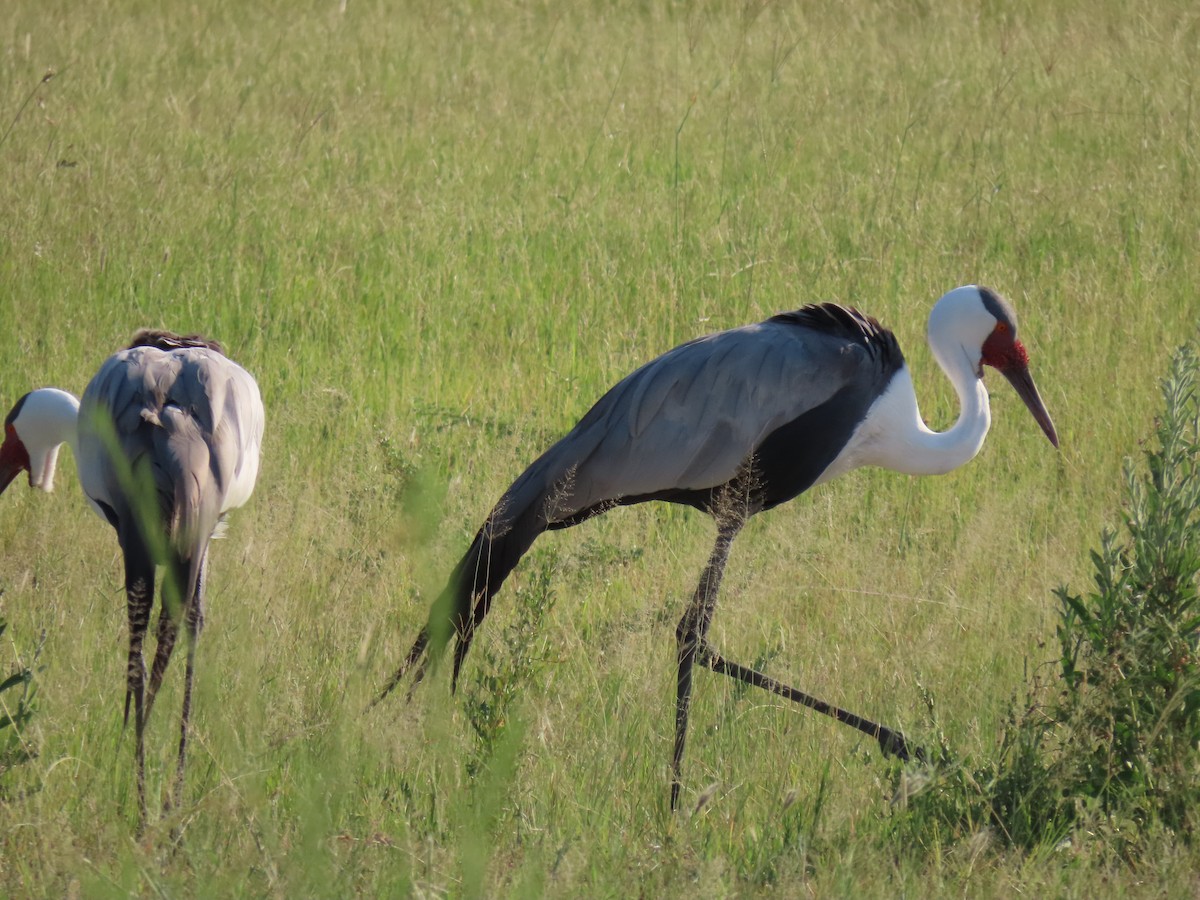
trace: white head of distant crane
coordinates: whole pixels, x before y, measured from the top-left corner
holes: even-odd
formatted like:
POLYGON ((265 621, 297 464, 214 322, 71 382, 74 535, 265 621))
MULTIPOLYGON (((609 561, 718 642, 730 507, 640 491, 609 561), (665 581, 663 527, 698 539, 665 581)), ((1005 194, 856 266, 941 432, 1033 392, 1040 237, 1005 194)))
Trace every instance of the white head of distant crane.
POLYGON ((244 503, 250 496, 258 473, 264 414, 256 382, 246 371, 224 356, 219 344, 198 337, 143 330, 128 348, 107 359, 80 399, 55 388, 36 389, 21 398, 6 417, 4 441, 0 448, 0 493, 22 471, 28 471, 30 486, 52 491, 59 448, 67 443, 75 454, 81 486, 93 508, 115 528, 124 557, 130 636, 125 715, 127 721, 132 698, 135 713, 137 781, 140 823, 145 824, 144 729, 174 647, 181 618, 187 626, 188 650, 174 803, 180 802, 185 764, 196 643, 203 621, 203 595, 208 547, 227 511, 244 503), (166 567, 155 657, 148 685, 141 650, 153 603, 156 564, 166 567))
POLYGON ((1059 446, 1055 429, 1030 376, 1012 307, 993 290, 968 284, 943 295, 929 316, 928 337, 933 353, 958 394, 962 409, 955 424, 943 434, 930 431, 921 419, 909 372, 893 334, 856 310, 832 304, 810 305, 756 324, 699 338, 680 346, 636 370, 607 392, 568 434, 536 460, 505 492, 453 573, 406 658, 376 699, 383 699, 411 669, 416 684, 454 636, 453 686, 476 630, 505 579, 541 532, 574 525, 616 506, 658 499, 693 506, 715 517, 718 532, 714 550, 677 629, 678 678, 671 806, 677 808, 694 663, 823 712, 878 740, 884 752, 910 757, 903 735, 723 658, 706 639, 730 545, 748 517, 792 499, 812 486, 858 466, 875 465, 918 475, 946 473, 977 454, 990 425, 989 399, 983 381, 984 366, 994 367, 1010 381, 1053 445, 1059 446))

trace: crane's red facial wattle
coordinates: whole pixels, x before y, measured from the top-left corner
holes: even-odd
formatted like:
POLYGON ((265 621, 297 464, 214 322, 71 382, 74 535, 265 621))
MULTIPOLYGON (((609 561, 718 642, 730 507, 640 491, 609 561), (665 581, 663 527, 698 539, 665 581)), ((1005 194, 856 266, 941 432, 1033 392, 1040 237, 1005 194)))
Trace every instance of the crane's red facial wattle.
POLYGON ((1056 430, 1030 374, 1028 367, 1028 353, 1006 323, 1000 321, 983 344, 980 363, 995 368, 1010 382, 1054 447, 1059 446, 1056 430))
POLYGON ((989 365, 1001 371, 1012 368, 1028 368, 1028 353, 1019 340, 1015 339, 1013 332, 1006 323, 1001 322, 997 324, 983 345, 980 364, 989 365))
POLYGON ((22 441, 16 433, 15 428, 10 421, 5 427, 5 439, 0 448, 0 493, 2 493, 17 475, 22 471, 30 471, 30 460, 28 452, 22 441))

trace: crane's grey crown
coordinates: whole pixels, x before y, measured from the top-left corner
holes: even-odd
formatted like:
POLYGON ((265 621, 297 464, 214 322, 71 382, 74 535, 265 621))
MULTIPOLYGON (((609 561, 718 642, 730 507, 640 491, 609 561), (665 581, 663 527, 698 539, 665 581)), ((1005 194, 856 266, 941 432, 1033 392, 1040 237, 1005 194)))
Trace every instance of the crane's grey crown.
POLYGON ((30 393, 25 393, 16 403, 7 416, 4 423, 6 427, 12 424, 18 416, 30 393))
POLYGON ((985 286, 978 286, 978 290, 985 308, 998 322, 1006 323, 1015 336, 1017 325, 1016 314, 1014 309, 1008 301, 995 291, 985 286))

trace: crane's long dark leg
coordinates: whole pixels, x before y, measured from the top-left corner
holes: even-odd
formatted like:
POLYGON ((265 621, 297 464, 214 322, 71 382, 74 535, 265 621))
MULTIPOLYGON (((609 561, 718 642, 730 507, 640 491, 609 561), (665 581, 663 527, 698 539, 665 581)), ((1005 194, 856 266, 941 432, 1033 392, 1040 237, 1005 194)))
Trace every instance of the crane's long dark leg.
MULTIPOLYGON (((154 662, 150 667, 150 683, 146 685, 144 721, 149 719, 164 676, 175 648, 175 643, 179 636, 179 620, 186 615, 189 604, 181 604, 185 581, 184 566, 178 558, 167 566, 167 573, 163 576, 162 597, 162 609, 159 613, 154 662)), ((145 819, 145 793, 140 794, 143 822, 145 819)), ((144 762, 138 762, 139 770, 144 770, 144 762)), ((143 743, 138 740, 139 749, 143 743)))
POLYGON ((186 599, 183 595, 186 589, 186 572, 182 561, 176 560, 168 568, 163 580, 163 596, 156 638, 156 651, 150 674, 146 695, 146 716, 150 714, 167 669, 177 641, 180 619, 186 606, 186 599))
POLYGON ((905 762, 914 757, 923 761, 926 756, 920 748, 910 750, 902 733, 814 697, 747 667, 726 660, 709 645, 707 638, 730 545, 743 524, 744 518, 718 520, 718 536, 714 549, 691 602, 677 628, 678 664, 676 731, 672 772, 671 809, 678 809, 681 766, 686 740, 693 665, 697 663, 713 671, 776 694, 843 723, 878 741, 884 755, 895 755, 905 762))
POLYGON ((677 810, 681 783, 681 766, 685 748, 692 686, 692 672, 698 653, 706 651, 706 637, 712 618, 723 572, 728 559, 730 546, 745 521, 739 516, 718 521, 718 533, 714 548, 691 601, 677 627, 677 649, 678 657, 676 727, 672 767, 671 808, 677 810))
POLYGON ((144 734, 147 715, 144 692, 146 672, 143 660, 143 645, 154 597, 155 567, 147 547, 133 528, 122 535, 129 625, 129 650, 127 672, 127 687, 124 718, 127 726, 131 699, 134 707, 135 727, 135 760, 139 815, 139 832, 144 828, 146 820, 144 734))
POLYGON ((910 752, 905 739, 899 731, 879 724, 833 705, 793 688, 752 669, 727 661, 705 644, 698 655, 700 663, 715 672, 727 675, 743 682, 769 691, 843 723, 878 741, 885 755, 895 755, 905 762, 913 757, 923 761, 925 756, 923 750, 916 748, 910 752))
POLYGON ((194 592, 185 606, 184 615, 188 641, 179 748, 175 783, 172 795, 173 804, 176 808, 181 804, 185 770, 195 664, 195 657, 199 636, 203 626, 204 617, 203 608, 203 592, 207 567, 206 551, 198 568, 197 578, 194 592))

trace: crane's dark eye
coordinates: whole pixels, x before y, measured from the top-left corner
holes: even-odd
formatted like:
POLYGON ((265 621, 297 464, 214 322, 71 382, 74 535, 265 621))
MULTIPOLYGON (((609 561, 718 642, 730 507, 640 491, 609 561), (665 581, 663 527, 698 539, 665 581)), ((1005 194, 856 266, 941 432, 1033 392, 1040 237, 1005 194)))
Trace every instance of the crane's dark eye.
POLYGON ((994 330, 998 333, 1002 335, 1007 333, 1009 329, 1007 324, 1003 322, 999 322, 996 326, 994 330))

